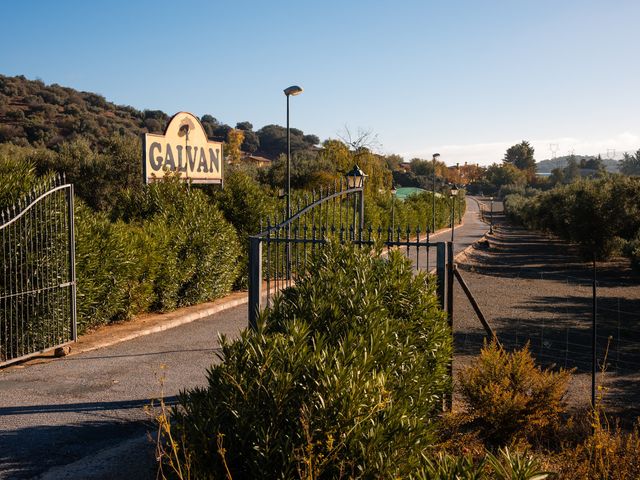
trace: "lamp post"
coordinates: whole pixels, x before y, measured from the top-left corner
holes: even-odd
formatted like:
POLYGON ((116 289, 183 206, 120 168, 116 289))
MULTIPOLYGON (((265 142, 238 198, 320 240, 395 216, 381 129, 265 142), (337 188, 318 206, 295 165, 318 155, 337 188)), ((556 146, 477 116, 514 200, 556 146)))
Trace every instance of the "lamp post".
MULTIPOLYGON (((360 189, 360 214, 359 225, 360 233, 362 233, 364 218, 364 182, 367 175, 355 164, 354 167, 345 175, 347 182, 347 187, 350 189, 360 189)), ((354 228, 355 230, 356 218, 356 203, 354 200, 354 228)))
MULTIPOLYGON (((291 218, 291 178, 290 173, 291 167, 290 128, 289 97, 298 95, 303 92, 302 88, 296 85, 293 85, 283 90, 286 97, 286 114, 287 148, 287 167, 286 171, 287 175, 286 184, 286 205, 287 219, 291 218)), ((288 241, 285 245, 287 264, 287 269, 286 271, 287 279, 291 279, 291 251, 288 241)), ((288 223, 287 230, 287 237, 290 237, 290 226, 288 223)))
POLYGON ((435 203, 436 177, 436 159, 441 155, 438 153, 434 153, 432 158, 433 172, 432 178, 433 182, 432 187, 432 232, 435 232, 436 220, 435 207, 436 201, 435 203))
POLYGON ((493 205, 494 197, 490 197, 490 203, 491 207, 490 212, 490 227, 489 234, 493 234, 493 205))
POLYGON ((450 196, 452 200, 452 204, 451 227, 451 242, 453 243, 454 239, 455 219, 455 204, 457 199, 458 191, 457 187, 453 184, 450 191, 450 196))
POLYGON ((287 88, 283 91, 287 99, 286 104, 286 118, 287 126, 286 124, 287 138, 287 162, 286 199, 286 204, 287 218, 291 218, 291 205, 290 200, 291 186, 290 182, 291 156, 290 125, 289 102, 289 97, 298 95, 303 92, 302 88, 296 85, 287 88))
POLYGON ((392 186, 391 190, 392 200, 392 232, 394 231, 395 227, 395 199, 397 192, 396 186, 392 186))

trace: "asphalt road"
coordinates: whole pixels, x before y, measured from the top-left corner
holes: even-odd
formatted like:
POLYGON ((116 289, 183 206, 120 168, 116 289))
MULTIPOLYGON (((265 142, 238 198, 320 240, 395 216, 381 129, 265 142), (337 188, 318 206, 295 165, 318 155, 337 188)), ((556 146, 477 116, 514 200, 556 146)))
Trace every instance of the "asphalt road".
MULTIPOLYGON (((242 305, 201 320, 169 330, 142 337, 98 350, 24 367, 16 366, 0 370, 0 478, 80 479, 155 478, 152 417, 145 408, 154 399, 164 398, 172 403, 180 390, 204 384, 208 367, 217 359, 218 335, 236 336, 247 324, 247 305, 242 305)), ((477 202, 468 198, 464 224, 455 231, 455 253, 460 252, 482 236, 487 230, 486 224, 480 222, 477 202)), ((448 241, 452 233, 448 230, 431 237, 435 241, 448 241)), ((426 265, 426 256, 419 261, 426 265)), ((429 262, 435 266, 435 256, 429 262)))
POLYGON ((194 322, 168 331, 142 337, 103 349, 67 357, 43 364, 0 370, 0 478, 154 478, 153 449, 145 434, 151 430, 150 415, 143 409, 151 400, 163 396, 171 402, 181 389, 204 384, 206 370, 215 358, 219 333, 234 337, 246 324, 246 304, 208 319, 194 322), (136 459, 130 462, 125 458, 109 459, 108 450, 124 442, 132 444, 123 452, 136 459), (122 463, 126 470, 121 477, 114 463, 122 463), (106 461, 100 458, 99 451, 107 455, 106 461))

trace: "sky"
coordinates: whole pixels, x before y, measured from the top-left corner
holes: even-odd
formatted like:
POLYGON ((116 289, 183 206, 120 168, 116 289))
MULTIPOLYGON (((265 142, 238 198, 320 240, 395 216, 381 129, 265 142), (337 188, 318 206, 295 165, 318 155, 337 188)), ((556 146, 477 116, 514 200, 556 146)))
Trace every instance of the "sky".
POLYGON ((639 0, 406 0, 240 1, 91 0, 0 0, 0 75, 17 75, 101 94, 109 101, 142 109, 209 114, 232 126, 241 121, 250 121, 256 130, 267 124, 286 125, 286 99, 282 89, 299 84, 305 92, 290 99, 291 126, 324 139, 345 137, 346 133, 370 132, 377 140, 375 149, 380 153, 430 159, 436 151, 447 164, 500 162, 507 147, 526 139, 535 147, 537 160, 574 153, 612 156, 640 149, 639 27, 640 4, 639 0))

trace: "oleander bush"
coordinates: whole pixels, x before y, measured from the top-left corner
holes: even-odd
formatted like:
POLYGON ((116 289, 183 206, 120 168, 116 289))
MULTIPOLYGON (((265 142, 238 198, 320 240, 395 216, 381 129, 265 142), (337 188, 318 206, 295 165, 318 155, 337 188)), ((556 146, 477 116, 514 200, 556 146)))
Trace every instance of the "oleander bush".
POLYGON ((433 459, 425 459, 425 466, 415 473, 410 475, 410 480, 546 480, 552 473, 543 471, 540 460, 526 452, 512 452, 507 448, 499 449, 496 454, 487 451, 480 458, 476 459, 469 455, 455 456, 441 453, 433 459))
POLYGON ((237 258, 240 252, 234 229, 204 193, 180 183, 175 177, 126 194, 116 218, 111 218, 104 212, 96 212, 78 200, 76 211, 76 257, 78 285, 78 311, 79 331, 115 321, 124 320, 144 311, 163 311, 212 300, 229 292, 237 274, 237 258))
POLYGON ((81 334, 88 329, 114 321, 126 319, 148 309, 153 299, 151 278, 154 271, 153 263, 160 263, 162 253, 152 250, 147 253, 150 244, 148 236, 143 228, 120 221, 112 223, 104 213, 94 212, 77 198, 75 215, 76 231, 76 266, 77 288, 78 330, 81 334))
POLYGON ((433 284, 422 275, 414 276, 410 262, 394 252, 387 259, 353 247, 328 245, 314 261, 307 275, 275 300, 274 305, 261 316, 258 332, 244 332, 236 341, 223 340, 221 362, 208 370, 208 385, 182 393, 168 434, 180 442, 173 445, 177 461, 165 463, 164 468, 187 467, 193 478, 404 478, 422 463, 424 454, 435 441, 435 423, 445 395, 451 388, 446 366, 452 352, 450 332, 443 312, 438 307, 433 284))
POLYGON ((181 182, 178 176, 169 176, 165 180, 151 184, 143 189, 125 192, 119 207, 114 213, 116 217, 134 226, 142 227, 149 236, 149 244, 145 247, 163 255, 159 263, 152 254, 149 261, 150 267, 155 273, 153 281, 154 300, 151 305, 153 309, 162 311, 215 299, 229 292, 238 272, 237 259, 240 253, 236 232, 230 223, 226 221, 222 213, 204 192, 181 182))
POLYGON ((225 184, 223 189, 216 192, 214 198, 218 207, 223 213, 227 221, 231 223, 236 230, 240 246, 240 253, 238 259, 240 270, 235 283, 235 288, 248 288, 248 237, 261 232, 261 222, 266 222, 267 218, 274 218, 278 207, 278 200, 275 193, 263 187, 242 168, 230 166, 226 171, 225 184))
POLYGON ((34 164, 28 160, 27 156, 31 149, 10 144, 0 144, 0 210, 4 210, 13 205, 22 197, 31 191, 32 188, 38 184, 39 180, 36 173, 34 164))
MULTIPOLYGON (((392 208, 394 212, 394 225, 397 235, 397 228, 401 227, 404 235, 408 226, 414 232, 418 226, 424 234, 427 226, 431 230, 433 205, 432 192, 422 192, 410 196, 403 200, 393 199, 389 193, 370 193, 365 200, 365 223, 375 229, 379 227, 385 231, 392 226, 392 208)), ((436 230, 450 226, 452 207, 452 200, 445 196, 437 196, 435 206, 436 230)), ((466 204, 464 195, 461 191, 456 201, 455 212, 456 224, 460 221, 466 210, 466 204)))

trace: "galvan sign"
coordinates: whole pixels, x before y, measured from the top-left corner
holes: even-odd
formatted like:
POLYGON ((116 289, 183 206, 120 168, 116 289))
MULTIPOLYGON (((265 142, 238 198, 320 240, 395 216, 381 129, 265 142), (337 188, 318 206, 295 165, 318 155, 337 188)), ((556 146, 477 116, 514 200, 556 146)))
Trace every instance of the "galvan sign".
POLYGON ((188 112, 180 112, 172 117, 163 135, 145 133, 143 148, 144 154, 143 173, 145 182, 149 183, 164 176, 169 172, 180 172, 181 179, 195 183, 210 183, 221 184, 223 177, 222 143, 209 140, 203 127, 197 117, 188 112))

